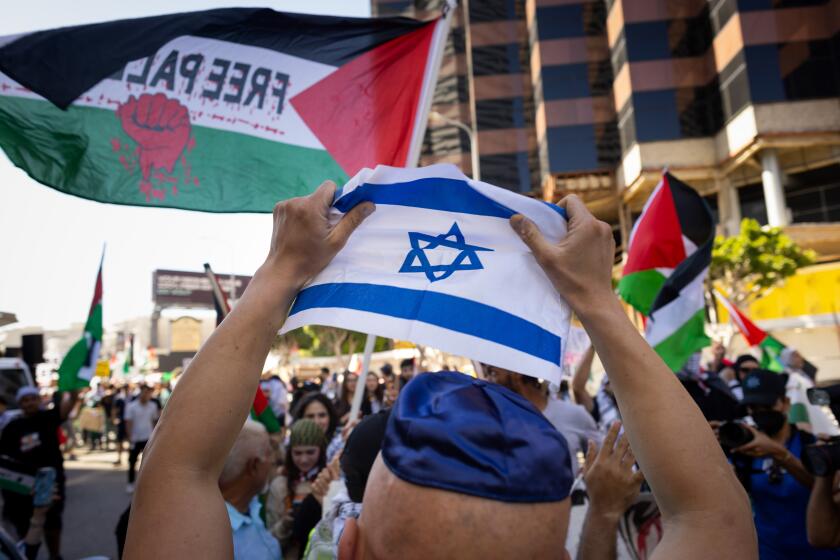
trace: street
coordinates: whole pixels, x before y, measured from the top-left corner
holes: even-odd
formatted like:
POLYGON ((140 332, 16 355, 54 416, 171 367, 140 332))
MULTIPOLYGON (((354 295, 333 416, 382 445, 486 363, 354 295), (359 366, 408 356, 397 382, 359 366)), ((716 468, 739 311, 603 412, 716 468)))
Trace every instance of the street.
MULTIPOLYGON (((67 500, 63 518, 64 522, 62 552, 63 557, 68 560, 74 560, 91 556, 102 556, 110 558, 117 558, 117 550, 114 529, 120 516, 130 502, 130 496, 125 492, 127 455, 123 454, 123 465, 119 468, 113 467, 113 462, 116 458, 116 452, 90 452, 80 449, 76 452, 77 460, 64 462, 67 475, 67 500)), ((44 550, 41 556, 46 558, 44 550)))

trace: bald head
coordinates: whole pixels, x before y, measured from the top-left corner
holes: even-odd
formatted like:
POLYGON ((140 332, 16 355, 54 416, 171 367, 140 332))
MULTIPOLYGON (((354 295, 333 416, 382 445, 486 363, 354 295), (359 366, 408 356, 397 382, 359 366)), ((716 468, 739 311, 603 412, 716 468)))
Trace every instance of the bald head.
POLYGON ((389 470, 380 457, 375 462, 365 491, 362 514, 357 523, 346 531, 340 549, 340 558, 367 559, 401 558, 406 560, 436 558, 481 559, 490 558, 566 558, 565 545, 570 503, 568 499, 558 502, 536 503, 509 503, 411 484, 400 479, 389 470))

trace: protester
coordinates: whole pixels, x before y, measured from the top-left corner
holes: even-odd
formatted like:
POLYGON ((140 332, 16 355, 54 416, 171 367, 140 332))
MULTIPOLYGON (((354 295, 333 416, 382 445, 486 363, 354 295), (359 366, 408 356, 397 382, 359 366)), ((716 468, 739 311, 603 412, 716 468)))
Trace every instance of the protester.
POLYGON ((712 359, 707 365, 706 363, 705 371, 714 375, 720 375, 723 370, 732 366, 733 363, 725 358, 726 348, 722 342, 722 341, 716 339, 711 344, 712 359))
POLYGON ((366 395, 370 408, 370 414, 376 413, 384 408, 384 384, 380 382, 379 376, 374 371, 369 371, 366 377, 366 395))
POLYGON ((745 377, 751 372, 759 368, 759 362, 752 354, 744 354, 737 357, 732 368, 734 375, 733 379, 729 380, 728 384, 732 393, 739 401, 743 399, 743 391, 742 384, 745 377))
POLYGON ((324 483, 339 485, 330 503, 324 505, 323 516, 314 529, 303 557, 307 560, 333 560, 337 558, 339 541, 347 519, 358 517, 368 478, 374 462, 381 449, 390 411, 385 409, 360 421, 347 440, 347 444, 340 457, 340 474, 329 467, 323 470, 313 485, 313 495, 323 503, 323 499, 317 497, 326 493, 323 489, 324 483))
POLYGON ((578 459, 586 448, 589 440, 600 445, 603 437, 593 419, 581 405, 554 399, 549 399, 544 384, 538 379, 486 364, 483 367, 488 379, 497 383, 511 390, 525 398, 540 411, 563 436, 566 441, 570 452, 572 473, 576 476, 580 468, 578 459))
POLYGON ((385 379, 385 390, 383 396, 383 405, 386 410, 392 407, 396 401, 401 390, 405 382, 402 376, 393 375, 385 379))
POLYGON ((0 433, 10 421, 18 417, 21 413, 19 409, 9 409, 5 397, 0 396, 0 433))
POLYGON ((752 501, 760 558, 766 560, 794 558, 825 559, 840 559, 840 551, 817 550, 808 543, 806 527, 806 514, 813 478, 806 470, 801 461, 805 446, 815 441, 811 434, 801 430, 787 420, 791 401, 784 395, 788 376, 757 368, 746 376, 743 383, 743 402, 757 427, 744 424, 754 437, 750 442, 732 450, 736 470, 752 501))
POLYGON ((280 423, 281 428, 285 426, 286 415, 288 402, 288 392, 284 382, 276 375, 271 375, 268 379, 264 379, 260 384, 264 391, 267 389, 270 406, 275 415, 280 423))
MULTIPOLYGON (((265 493, 275 462, 273 449, 267 433, 263 425, 249 419, 244 424, 229 453, 218 478, 218 489, 223 499, 228 518, 230 530, 226 535, 232 535, 233 554, 227 554, 228 559, 232 556, 235 560, 276 560, 281 558, 281 549, 279 544, 266 528, 260 515, 261 505, 258 498, 259 494, 265 493)), ((230 549, 230 537, 225 548, 230 549)), ((141 553, 136 557, 151 557, 141 553)), ((201 515, 198 511, 192 515, 201 515)))
POLYGON ((105 432, 105 414, 99 397, 93 394, 89 394, 87 401, 81 410, 79 418, 79 426, 83 434, 83 439, 89 446, 90 452, 99 449, 102 445, 102 439, 105 432))
POLYGON ((266 519, 270 531, 281 543, 286 559, 296 560, 303 551, 306 545, 305 535, 314 527, 315 523, 306 530, 301 531, 304 535, 303 540, 294 537, 293 529, 303 503, 312 490, 312 484, 326 464, 326 452, 324 432, 315 421, 304 418, 295 422, 290 429, 290 436, 283 468, 283 474, 277 477, 271 482, 266 504, 266 519))
MULTIPOLYGON (((55 487, 55 498, 46 513, 43 528, 50 559, 60 559, 61 530, 65 496, 65 476, 62 451, 58 439, 59 427, 66 421, 77 400, 77 392, 63 393, 56 406, 50 409, 42 409, 40 395, 37 387, 25 386, 17 390, 16 399, 22 414, 8 423, 0 436, 0 454, 5 455, 32 469, 51 467, 56 470, 55 487)), ((3 490, 3 516, 14 528, 19 538, 23 539, 27 534, 33 513, 33 496, 3 490)))
POLYGON ((815 386, 813 379, 803 371, 805 361, 797 350, 788 347, 784 349, 780 357, 781 361, 785 366, 788 374, 788 381, 786 389, 786 395, 789 399, 791 404, 788 418, 801 429, 817 434, 839 435, 840 431, 833 413, 829 413, 819 406, 813 405, 808 398, 807 391, 815 386))
POLYGON ((340 431, 338 429, 338 417, 331 401, 323 393, 311 393, 302 399, 293 415, 295 421, 303 418, 313 420, 323 431, 327 443, 326 462, 331 462, 333 458, 344 446, 344 440, 340 431))
POLYGON ((600 389, 593 398, 586 389, 586 384, 591 374, 591 369, 595 354, 595 346, 590 346, 584 354, 575 372, 572 382, 572 392, 577 403, 584 407, 598 424, 604 432, 616 421, 622 419, 608 376, 604 375, 600 389))
POLYGON ((622 425, 617 421, 610 427, 600 447, 593 441, 589 441, 583 473, 589 501, 577 556, 578 560, 614 560, 617 556, 617 541, 619 520, 638 496, 644 477, 641 471, 634 471, 635 458, 626 437, 618 434, 622 425))
POLYGON ((400 376, 403 380, 405 384, 412 379, 415 374, 415 360, 412 358, 408 358, 401 361, 400 366, 400 376))
MULTIPOLYGON (((528 401, 501 387, 454 373, 420 375, 406 386, 389 419, 383 451, 370 472, 360 519, 347 521, 338 546, 340 558, 541 557, 560 555, 567 527, 570 474, 559 474, 568 452, 561 436, 528 401), (435 429, 414 431, 405 427, 416 419, 435 429), (430 407, 428 402, 448 401, 452 406, 430 407), (483 482, 487 484, 483 497, 475 496, 483 482), (415 474, 413 483, 399 478, 415 474), (428 461, 416 462, 428 450, 428 461), (490 467, 504 464, 504 472, 490 467), (436 387, 437 378, 447 383, 436 387)), ((336 186, 328 182, 308 197, 289 200, 276 205, 270 252, 235 307, 192 360, 163 415, 138 482, 126 546, 126 557, 229 557, 233 551, 230 534, 218 530, 226 517, 215 481, 251 404, 265 357, 298 290, 333 258, 359 223, 374 210, 372 203, 362 201, 332 226, 328 217, 336 186), (189 538, 185 538, 182 521, 190 518, 189 538)), ((515 215, 510 222, 553 284, 582 321, 610 375, 615 396, 622 409, 626 434, 662 510, 665 534, 655 553, 663 558, 706 556, 710 541, 715 543, 717 557, 753 558, 756 549, 747 500, 703 418, 672 373, 635 330, 612 291, 613 240, 611 227, 594 219, 579 199, 570 196, 561 203, 569 217, 567 235, 556 245, 549 244, 530 221, 515 215)))
POLYGON ((128 400, 127 388, 124 386, 119 387, 115 396, 111 416, 111 421, 116 429, 116 444, 117 458, 113 465, 116 467, 120 466, 124 449, 124 444, 127 439, 125 419, 125 411, 128 400))
MULTIPOLYGON (((358 380, 358 376, 348 371, 345 371, 340 393, 335 403, 335 407, 339 420, 339 425, 345 425, 350 421, 349 414, 352 407, 352 403, 358 380)), ((365 387, 360 410, 362 416, 368 416, 371 412, 371 407, 367 392, 367 387, 365 387)))
POLYGON ((807 529, 808 541, 812 546, 822 548, 840 548, 840 471, 832 471, 826 476, 816 477, 809 499, 807 513, 807 529))
POLYGON ((158 403, 152 401, 152 390, 150 386, 144 385, 140 388, 140 394, 138 398, 127 405, 124 415, 126 426, 126 434, 130 444, 128 463, 128 483, 126 489, 128 493, 133 493, 136 473, 136 464, 139 457, 143 452, 151 435, 160 414, 160 409, 158 403))

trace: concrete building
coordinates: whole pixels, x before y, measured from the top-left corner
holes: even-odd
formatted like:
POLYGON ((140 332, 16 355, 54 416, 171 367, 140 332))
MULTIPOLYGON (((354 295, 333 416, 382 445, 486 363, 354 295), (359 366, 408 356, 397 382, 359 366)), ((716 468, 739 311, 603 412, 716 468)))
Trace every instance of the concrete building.
MULTIPOLYGON (((840 0, 460 0, 442 65, 432 111, 462 123, 473 132, 482 180, 554 202, 569 193, 579 194, 597 216, 613 225, 620 258, 633 222, 665 167, 701 192, 715 212, 721 234, 736 233, 742 217, 752 217, 764 224, 780 226, 802 246, 816 250, 823 265, 801 271, 795 278, 749 308, 755 319, 786 343, 799 346, 831 377, 840 377, 840 164, 840 0)), ((470 174, 470 135, 443 119, 432 118, 427 133, 420 164, 448 161, 470 174)), ((444 3, 439 0, 372 1, 373 16, 401 15, 423 19, 436 16, 444 3)))
MULTIPOLYGON (((597 215, 613 224, 621 242, 665 166, 706 195, 726 232, 734 231, 742 216, 754 217, 764 223, 790 227, 790 234, 826 257, 840 258, 840 9, 839 0, 464 0, 457 9, 441 70, 433 110, 450 119, 461 121, 474 131, 482 179, 504 187, 554 200, 570 192, 583 196, 597 215)), ((450 161, 470 173, 470 138, 465 132, 436 118, 431 120, 420 163, 450 161)), ((373 16, 400 15, 426 19, 440 12, 441 0, 372 1, 373 16)))

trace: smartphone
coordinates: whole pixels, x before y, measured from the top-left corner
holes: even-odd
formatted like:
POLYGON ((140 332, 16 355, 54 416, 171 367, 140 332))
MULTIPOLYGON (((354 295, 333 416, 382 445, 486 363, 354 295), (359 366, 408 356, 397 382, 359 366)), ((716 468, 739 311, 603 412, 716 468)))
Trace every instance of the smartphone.
POLYGON ((56 476, 56 472, 55 468, 49 467, 39 468, 36 474, 34 487, 33 504, 34 507, 42 507, 50 505, 53 495, 56 476))

